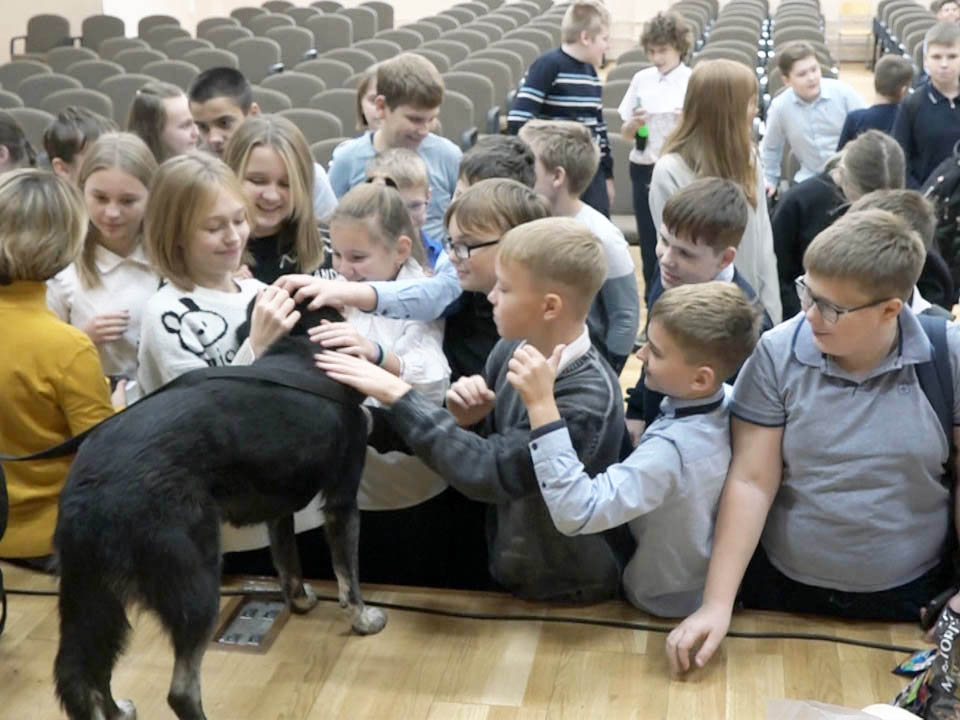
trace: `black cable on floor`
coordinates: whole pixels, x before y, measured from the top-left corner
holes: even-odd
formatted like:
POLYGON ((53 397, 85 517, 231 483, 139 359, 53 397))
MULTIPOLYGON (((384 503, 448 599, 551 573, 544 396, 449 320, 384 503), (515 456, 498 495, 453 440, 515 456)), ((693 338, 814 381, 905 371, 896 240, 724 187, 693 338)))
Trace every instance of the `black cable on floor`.
MULTIPOLYGON (((502 614, 459 611, 388 602, 365 600, 365 604, 381 608, 457 619, 575 624, 669 634, 675 627, 622 620, 612 620, 597 618, 584 618, 560 615, 502 614)), ((908 647, 817 633, 749 632, 732 630, 727 633, 728 637, 744 639, 762 639, 820 641, 906 654, 920 652, 919 648, 908 647)), ((279 591, 270 589, 252 589, 248 590, 222 590, 221 597, 236 597, 266 595, 280 597, 279 591)), ((58 596, 58 591, 6 589, 8 595, 39 596, 58 596)), ((317 594, 317 599, 326 602, 339 603, 338 596, 317 594)))

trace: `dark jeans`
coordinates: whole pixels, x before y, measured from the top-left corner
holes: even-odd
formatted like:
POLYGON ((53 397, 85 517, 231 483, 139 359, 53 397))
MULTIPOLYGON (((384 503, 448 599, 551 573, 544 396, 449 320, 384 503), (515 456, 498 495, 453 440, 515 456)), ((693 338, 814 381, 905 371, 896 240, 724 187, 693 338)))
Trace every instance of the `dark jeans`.
POLYGON ((920 616, 920 608, 950 585, 949 563, 944 562, 918 578, 904 585, 878 592, 848 592, 807 585, 788 578, 771 564, 764 550, 758 546, 745 574, 739 597, 743 607, 748 609, 771 610, 805 614, 815 614, 851 619, 917 622, 920 616))
POLYGON ((657 229, 654 225, 649 206, 649 189, 654 165, 644 165, 630 162, 630 175, 632 183, 634 213, 638 232, 644 282, 644 300, 649 305, 649 295, 654 273, 657 263, 655 248, 657 243, 657 229))
POLYGON ((581 200, 609 218, 610 214, 610 204, 606 184, 606 179, 603 169, 599 168, 591 183, 580 197, 581 200))

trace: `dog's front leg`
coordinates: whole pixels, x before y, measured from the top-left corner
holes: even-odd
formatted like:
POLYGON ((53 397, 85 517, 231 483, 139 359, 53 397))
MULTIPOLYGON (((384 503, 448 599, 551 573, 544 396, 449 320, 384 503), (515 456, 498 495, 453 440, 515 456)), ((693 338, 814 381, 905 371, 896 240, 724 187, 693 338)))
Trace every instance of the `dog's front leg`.
POLYGON ((272 559, 278 573, 285 600, 289 603, 292 611, 298 613, 306 613, 319 603, 316 595, 310 586, 303 582, 301 565, 295 539, 293 515, 286 516, 267 522, 272 559))
POLYGON ((329 504, 325 509, 325 531, 338 584, 340 606, 348 610, 353 630, 359 634, 366 635, 377 633, 386 625, 387 616, 381 609, 365 606, 360 593, 358 568, 359 512, 356 504, 331 508, 329 504))

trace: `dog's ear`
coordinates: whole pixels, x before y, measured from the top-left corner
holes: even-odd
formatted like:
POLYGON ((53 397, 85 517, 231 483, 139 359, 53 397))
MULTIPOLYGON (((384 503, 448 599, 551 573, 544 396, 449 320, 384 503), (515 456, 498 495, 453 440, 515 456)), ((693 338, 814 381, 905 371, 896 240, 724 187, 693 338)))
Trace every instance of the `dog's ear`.
POLYGON ((331 322, 343 322, 345 317, 333 307, 324 306, 316 310, 312 310, 308 309, 309 299, 299 304, 296 309, 300 311, 301 316, 297 323, 290 332, 290 336, 306 335, 309 328, 320 325, 322 320, 327 320, 331 322))
POLYGON ((254 296, 249 302, 246 313, 246 320, 236 329, 236 342, 238 347, 247 339, 250 333, 252 318, 252 313, 256 302, 257 296, 254 296))

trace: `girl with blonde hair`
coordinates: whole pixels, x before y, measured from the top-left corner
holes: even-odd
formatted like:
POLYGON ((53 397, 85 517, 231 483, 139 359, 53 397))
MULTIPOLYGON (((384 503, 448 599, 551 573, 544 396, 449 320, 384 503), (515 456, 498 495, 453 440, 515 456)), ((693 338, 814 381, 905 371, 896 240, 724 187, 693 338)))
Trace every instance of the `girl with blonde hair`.
POLYGON ((301 131, 287 119, 273 115, 249 116, 229 140, 223 151, 223 159, 240 180, 246 197, 251 207, 252 217, 247 262, 253 277, 270 284, 283 274, 296 273, 314 274, 324 261, 324 250, 314 211, 314 167, 309 147, 301 131))
POLYGON ((740 186, 749 201, 749 219, 733 264, 755 291, 774 323, 779 323, 782 314, 772 232, 767 208, 762 165, 752 140, 752 122, 756 112, 758 88, 755 74, 740 63, 723 59, 702 61, 693 69, 685 95, 681 121, 665 143, 660 159, 655 163, 650 190, 650 207, 655 229, 661 231, 663 206, 674 192, 699 178, 712 176, 732 180, 740 186))
MULTIPOLYGON (((0 432, 4 454, 27 455, 55 446, 108 417, 113 412, 96 348, 85 333, 60 321, 45 305, 46 282, 79 257, 88 225, 83 200, 75 186, 50 171, 14 170, 0 176, 0 325, 4 333, 4 352, 0 353, 0 379, 4 400, 0 405, 0 432)), ((57 515, 58 499, 70 466, 70 458, 11 463, 5 468, 9 505, 9 522, 5 533, 0 528, 0 558, 34 559, 33 566, 48 567, 57 515)))
POLYGON ((157 164, 151 152, 140 138, 130 133, 109 133, 102 136, 87 150, 77 178, 89 219, 89 224, 79 258, 47 283, 47 304, 60 319, 84 331, 97 347, 104 372, 114 380, 136 378, 138 343, 142 309, 159 285, 159 277, 148 261, 142 245, 143 218, 157 164))

